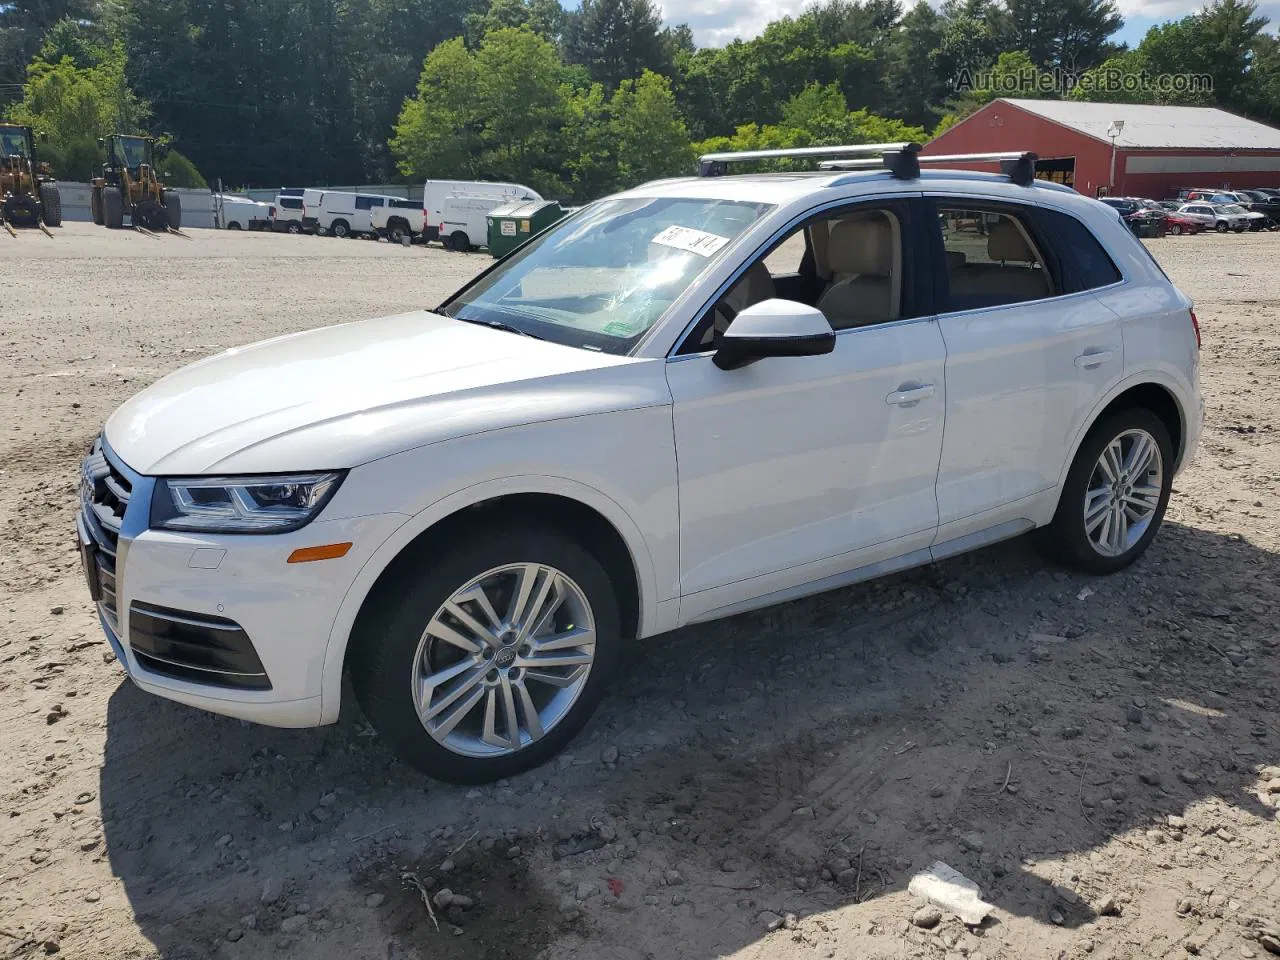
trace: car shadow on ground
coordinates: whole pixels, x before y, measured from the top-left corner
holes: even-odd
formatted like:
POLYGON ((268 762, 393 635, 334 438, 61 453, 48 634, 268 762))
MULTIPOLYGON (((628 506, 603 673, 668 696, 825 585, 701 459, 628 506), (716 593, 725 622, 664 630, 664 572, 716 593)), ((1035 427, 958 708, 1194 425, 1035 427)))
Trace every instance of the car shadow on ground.
POLYGON ((509 782, 471 790, 426 781, 393 760, 353 708, 336 727, 305 731, 271 730, 203 714, 122 686, 110 698, 101 794, 107 857, 126 889, 141 929, 165 957, 258 956, 266 942, 293 956, 527 957, 558 936, 587 956, 708 958, 730 953, 766 936, 771 913, 814 914, 880 898, 938 859, 975 880, 999 911, 986 930, 1018 917, 1072 929, 1124 909, 1123 883, 1063 866, 1115 839, 1178 867, 1231 845, 1240 826, 1208 830, 1180 819, 1195 805, 1219 797, 1227 825, 1276 815, 1258 789, 1259 769, 1280 760, 1280 738, 1270 707, 1277 677, 1275 612, 1280 606, 1280 555, 1240 540, 1169 522, 1140 565, 1104 580, 1048 568, 1022 540, 902 575, 651 639, 629 651, 612 694, 564 758, 509 782), (405 872, 442 887, 444 858, 477 896, 478 906, 453 911, 438 933, 405 872), (513 930, 523 931, 518 952, 503 952, 513 930), (665 914, 663 923, 638 923, 645 910, 665 914))

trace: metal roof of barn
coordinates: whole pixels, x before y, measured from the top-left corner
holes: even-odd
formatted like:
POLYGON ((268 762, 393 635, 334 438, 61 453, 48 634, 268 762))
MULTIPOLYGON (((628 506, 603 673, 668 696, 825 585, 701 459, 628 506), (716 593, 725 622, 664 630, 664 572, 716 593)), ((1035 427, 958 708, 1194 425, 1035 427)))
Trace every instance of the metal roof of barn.
POLYGON ((1114 143, 1119 149, 1186 149, 1221 150, 1225 149, 1280 150, 1280 130, 1216 108, 1002 98, 998 100, 1110 144, 1107 132, 1113 120, 1124 120, 1124 127, 1114 143))

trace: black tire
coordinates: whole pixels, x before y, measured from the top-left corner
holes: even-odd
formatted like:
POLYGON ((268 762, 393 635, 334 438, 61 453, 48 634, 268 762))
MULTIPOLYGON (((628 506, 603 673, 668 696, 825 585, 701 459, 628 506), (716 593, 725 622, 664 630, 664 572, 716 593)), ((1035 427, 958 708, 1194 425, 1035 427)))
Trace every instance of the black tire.
POLYGON ((102 189, 97 187, 92 187, 90 196, 91 221, 97 225, 103 225, 104 219, 102 193, 102 189))
POLYGON ((1039 532, 1040 545, 1054 560, 1087 573, 1110 574, 1129 566, 1145 552, 1161 525, 1172 489, 1174 460, 1173 447, 1165 424, 1150 410, 1138 407, 1114 413, 1094 426, 1080 447, 1069 471, 1053 522, 1039 532), (1086 490, 1103 451, 1117 438, 1131 430, 1143 430, 1155 440, 1161 457, 1162 482, 1156 508, 1143 535, 1123 553, 1115 556, 1104 555, 1093 546, 1085 530, 1084 509, 1086 490))
POLYGON ((447 244, 448 249, 458 252, 467 252, 471 249, 469 237, 464 231, 458 230, 449 235, 447 244))
POLYGON ((226 229, 239 231, 243 229, 241 225, 238 221, 232 221, 226 224, 226 229))
POLYGON ((300 234, 302 231, 301 224, 297 221, 289 221, 286 227, 286 232, 290 234, 300 234))
POLYGON ((39 185, 39 193, 42 219, 47 227, 60 227, 62 223, 62 210, 60 192, 56 184, 46 183, 39 185))
POLYGON ((1177 236, 1181 234, 1181 226, 1177 224, 1169 225, 1168 232, 1170 235, 1177 236))
POLYGON ((169 228, 176 230, 181 228, 182 220, 181 196, 172 190, 164 190, 163 195, 164 206, 167 213, 167 221, 169 228))
POLYGON ((338 219, 333 222, 330 227, 328 232, 333 236, 339 238, 351 238, 352 234, 350 226, 345 220, 338 219))
POLYGON ((493 524, 468 530, 466 536, 452 540, 456 546, 418 561, 408 558, 378 598, 376 613, 361 623, 352 639, 351 676, 356 696, 370 722, 402 761, 433 778, 454 783, 486 783, 523 772, 548 761, 571 741, 591 717, 616 667, 621 641, 616 593, 603 566, 592 553, 558 530, 535 524, 493 524), (449 597, 477 576, 500 565, 532 561, 556 568, 575 582, 585 595, 596 627, 595 659, 579 696, 560 721, 537 740, 512 753, 495 757, 471 757, 451 750, 435 740, 420 721, 411 692, 411 673, 425 626, 449 597))
POLYGON ((103 187, 102 200, 103 224, 110 229, 119 229, 123 227, 125 207, 123 195, 118 188, 111 186, 103 187))
POLYGON ((390 242, 396 244, 401 244, 408 231, 407 223, 400 221, 390 223, 387 230, 387 237, 390 242))
POLYGON ((1224 221, 1218 221, 1215 228, 1218 233, 1223 234, 1227 233, 1229 229, 1228 224, 1224 221))

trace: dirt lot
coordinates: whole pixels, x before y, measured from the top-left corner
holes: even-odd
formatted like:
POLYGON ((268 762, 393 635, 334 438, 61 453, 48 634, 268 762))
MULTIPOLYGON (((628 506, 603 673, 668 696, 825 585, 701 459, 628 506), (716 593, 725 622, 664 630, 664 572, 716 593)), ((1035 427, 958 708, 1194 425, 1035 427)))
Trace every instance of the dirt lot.
POLYGON ((1150 245, 1175 281, 1196 299, 1205 335, 1206 436, 1198 460, 1178 481, 1165 528, 1143 563, 1100 581, 1049 569, 1019 541, 902 576, 643 642, 595 720, 559 763, 494 787, 467 790, 425 781, 394 762, 352 706, 333 728, 281 732, 214 717, 139 693, 111 660, 86 597, 71 539, 78 462, 111 409, 157 376, 211 351, 310 326, 432 304, 488 258, 354 241, 193 231, 193 240, 113 234, 77 223, 48 238, 0 236, 3 371, 0 375, 0 617, 0 956, 425 960, 823 958, 1251 957, 1280 951, 1280 767, 1278 703, 1280 579, 1280 328, 1280 236, 1167 238, 1150 245), (938 859, 974 878, 998 911, 977 931, 947 917, 930 930, 914 926, 908 878, 938 859), (407 873, 438 899, 438 931, 407 873))

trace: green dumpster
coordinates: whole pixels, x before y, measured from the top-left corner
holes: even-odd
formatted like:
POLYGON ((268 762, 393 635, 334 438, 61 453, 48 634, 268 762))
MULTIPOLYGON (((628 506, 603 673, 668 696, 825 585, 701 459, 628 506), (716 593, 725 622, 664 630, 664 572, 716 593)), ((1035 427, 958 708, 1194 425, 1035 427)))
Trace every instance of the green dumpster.
POLYGON ((500 258, 510 252, 530 238, 567 214, 556 201, 534 200, 523 200, 508 203, 491 210, 487 215, 487 246, 493 258, 500 258))

